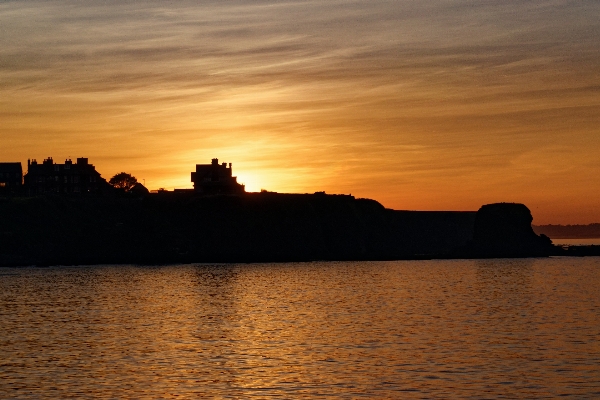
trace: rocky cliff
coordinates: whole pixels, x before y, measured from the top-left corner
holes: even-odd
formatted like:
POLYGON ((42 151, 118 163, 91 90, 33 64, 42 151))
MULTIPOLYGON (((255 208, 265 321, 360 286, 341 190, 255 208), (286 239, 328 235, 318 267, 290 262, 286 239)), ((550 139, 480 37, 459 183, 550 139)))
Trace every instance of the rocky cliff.
POLYGON ((533 230, 531 225, 533 218, 530 211, 525 205, 516 203, 497 203, 482 206, 477 212, 474 223, 473 234, 473 240, 457 252, 458 255, 466 257, 526 257, 547 256, 553 253, 554 248, 550 239, 544 235, 538 236, 533 230))
POLYGON ((531 231, 531 214, 524 205, 496 204, 482 207, 478 212, 429 212, 388 210, 374 200, 355 198, 351 196, 260 193, 240 196, 202 196, 169 193, 136 197, 93 198, 49 197, 0 199, 0 265, 135 263, 259 262, 327 260, 379 260, 451 257, 490 257, 546 255, 549 243, 531 231))

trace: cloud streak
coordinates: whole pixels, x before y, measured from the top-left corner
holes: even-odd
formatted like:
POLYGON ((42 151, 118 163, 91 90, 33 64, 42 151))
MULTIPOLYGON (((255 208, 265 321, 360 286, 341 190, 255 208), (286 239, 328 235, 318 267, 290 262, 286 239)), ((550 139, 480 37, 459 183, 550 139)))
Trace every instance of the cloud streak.
MULTIPOLYGON (((573 170, 561 175, 552 166, 560 148, 565 162, 575 166, 587 184, 572 188, 572 202, 590 210, 588 199, 599 194, 598 165, 590 161, 599 150, 600 80, 600 4, 595 1, 379 1, 313 1, 91 2, 8 1, 0 3, 0 136, 12 146, 0 152, 4 158, 81 155, 90 157, 106 176, 126 168, 156 187, 186 186, 191 165, 217 156, 233 162, 240 177, 245 170, 256 186, 281 191, 341 191, 378 199, 391 208, 472 209, 487 201, 523 201, 534 206, 549 185, 569 185, 573 170), (535 170, 535 179, 523 172, 535 170)), ((600 213, 574 216, 556 202, 538 212, 547 221, 600 219, 600 213)))

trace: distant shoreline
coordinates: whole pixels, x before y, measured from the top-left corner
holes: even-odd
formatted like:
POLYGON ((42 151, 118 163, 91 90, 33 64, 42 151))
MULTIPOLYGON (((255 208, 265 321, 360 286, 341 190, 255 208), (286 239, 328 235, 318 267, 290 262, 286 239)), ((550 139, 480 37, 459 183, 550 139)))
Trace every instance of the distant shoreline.
POLYGON ((543 234, 551 238, 553 241, 559 239, 596 239, 600 240, 600 223, 592 223, 594 224, 582 225, 532 225, 534 232, 539 235, 543 234))
POLYGON ((554 245, 573 246, 600 246, 600 238, 551 238, 554 245))

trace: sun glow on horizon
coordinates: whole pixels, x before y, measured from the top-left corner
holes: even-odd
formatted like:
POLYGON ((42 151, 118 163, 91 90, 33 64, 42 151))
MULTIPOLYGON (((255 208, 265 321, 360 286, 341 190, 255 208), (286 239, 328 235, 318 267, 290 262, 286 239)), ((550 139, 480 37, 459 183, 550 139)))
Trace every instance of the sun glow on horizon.
POLYGON ((190 171, 215 157, 233 165, 233 173, 247 190, 310 193, 321 191, 371 198, 395 209, 473 210, 486 203, 507 201, 524 202, 532 211, 537 223, 591 223, 600 221, 600 160, 600 123, 599 2, 471 2, 459 0, 450 4, 428 0, 419 2, 357 1, 309 2, 294 0, 270 4, 245 0, 226 2, 124 2, 102 4, 86 0, 74 3, 32 1, 0 3, 0 88, 0 161, 21 161, 25 166, 27 158, 88 157, 105 179, 125 170, 151 189, 191 188, 190 171))

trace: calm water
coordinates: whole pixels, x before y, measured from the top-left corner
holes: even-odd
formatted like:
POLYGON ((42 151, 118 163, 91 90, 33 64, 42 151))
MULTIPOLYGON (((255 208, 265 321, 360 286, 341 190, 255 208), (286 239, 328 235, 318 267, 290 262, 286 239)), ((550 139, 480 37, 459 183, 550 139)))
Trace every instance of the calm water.
POLYGON ((188 265, 157 267, 113 266, 0 269, 0 398, 168 398, 172 397, 287 398, 335 397, 340 398, 496 398, 572 396, 578 398, 600 398, 600 258, 559 258, 528 260, 359 262, 246 265, 188 265))

